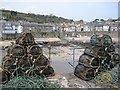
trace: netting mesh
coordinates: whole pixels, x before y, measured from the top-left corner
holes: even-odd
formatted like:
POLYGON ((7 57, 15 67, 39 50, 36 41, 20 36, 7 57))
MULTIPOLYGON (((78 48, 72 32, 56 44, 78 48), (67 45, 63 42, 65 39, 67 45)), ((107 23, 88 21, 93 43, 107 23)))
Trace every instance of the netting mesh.
POLYGON ((28 89, 32 88, 30 89, 35 88, 39 88, 39 90, 43 90, 43 88, 54 88, 52 89, 58 88, 56 89, 60 88, 61 85, 57 83, 52 83, 48 82, 45 78, 38 76, 34 76, 36 75, 32 76, 23 76, 15 77, 12 79, 6 84, 2 86, 3 90, 5 88, 23 88, 21 89, 28 88, 28 89))

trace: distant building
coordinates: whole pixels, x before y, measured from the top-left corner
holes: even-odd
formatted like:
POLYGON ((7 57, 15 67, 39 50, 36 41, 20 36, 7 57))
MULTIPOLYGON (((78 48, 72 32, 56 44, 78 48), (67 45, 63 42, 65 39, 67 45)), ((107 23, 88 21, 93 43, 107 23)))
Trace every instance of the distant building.
POLYGON ((96 24, 95 26, 95 30, 98 31, 103 31, 103 25, 101 24, 96 24))
POLYGON ((22 33, 23 31, 23 27, 19 24, 21 23, 9 22, 4 22, 0 23, 2 24, 2 34, 13 34, 22 33))
POLYGON ((84 24, 83 30, 86 31, 90 31, 90 28, 88 24, 84 24))
POLYGON ((1 28, 2 30, 2 25, 0 21, 0 38, 2 38, 2 31, 1 28))
POLYGON ((108 25, 104 25, 103 27, 103 31, 109 31, 110 30, 110 26, 108 25))
POLYGON ((113 31, 119 31, 117 30, 118 24, 119 23, 114 22, 113 21, 110 25, 110 30, 113 31))
POLYGON ((32 23, 26 22, 28 23, 25 23, 21 26, 23 26, 23 32, 31 31, 34 32, 51 32, 55 30, 55 27, 53 25, 45 24, 32 23))

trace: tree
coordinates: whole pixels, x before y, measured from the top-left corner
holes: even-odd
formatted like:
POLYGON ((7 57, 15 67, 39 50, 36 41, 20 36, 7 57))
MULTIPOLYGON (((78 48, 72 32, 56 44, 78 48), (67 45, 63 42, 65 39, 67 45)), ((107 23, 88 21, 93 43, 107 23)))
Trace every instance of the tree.
POLYGON ((102 22, 106 21, 104 19, 100 19, 101 23, 102 22))
POLYGON ((78 22, 84 22, 82 19, 78 22))
POLYGON ((6 18, 3 20, 7 21, 10 19, 6 18))
POLYGON ((17 16, 17 12, 13 11, 11 11, 11 16, 17 16))
POLYGON ((96 21, 96 22, 100 20, 98 19, 93 20, 96 21))

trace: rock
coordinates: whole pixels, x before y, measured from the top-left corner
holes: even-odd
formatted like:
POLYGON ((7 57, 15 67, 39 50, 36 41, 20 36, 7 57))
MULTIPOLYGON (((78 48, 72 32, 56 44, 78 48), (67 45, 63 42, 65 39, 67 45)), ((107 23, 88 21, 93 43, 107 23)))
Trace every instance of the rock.
POLYGON ((53 82, 59 82, 59 80, 57 79, 48 79, 48 81, 53 82))
POLYGON ((84 86, 77 83, 74 83, 74 86, 76 86, 76 88, 86 88, 84 86))
POLYGON ((60 80, 61 85, 65 88, 68 88, 69 86, 68 80, 64 77, 60 80))

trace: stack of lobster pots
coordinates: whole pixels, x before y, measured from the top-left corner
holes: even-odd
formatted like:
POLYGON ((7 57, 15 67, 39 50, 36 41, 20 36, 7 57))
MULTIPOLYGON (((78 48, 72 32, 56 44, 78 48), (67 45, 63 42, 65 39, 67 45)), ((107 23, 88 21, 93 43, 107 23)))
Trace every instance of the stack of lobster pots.
POLYGON ((90 80, 94 79, 96 75, 98 75, 102 72, 106 72, 104 71, 109 70, 115 67, 115 66, 119 61, 120 59, 119 54, 116 53, 115 46, 113 45, 111 37, 108 35, 103 34, 99 35, 94 34, 91 38, 90 41, 90 46, 85 48, 84 54, 81 55, 79 59, 78 64, 75 69, 74 72, 75 75, 80 78, 84 80, 90 80))
POLYGON ((4 69, 0 72, 2 72, 2 82, 3 84, 10 80, 11 78, 15 76, 28 75, 28 76, 35 75, 40 75, 44 77, 53 76, 54 74, 54 70, 50 65, 48 58, 43 55, 43 52, 41 47, 37 44, 36 44, 33 36, 32 33, 28 32, 25 32, 27 33, 23 33, 20 37, 17 38, 19 39, 16 39, 16 44, 13 45, 9 47, 8 52, 7 50, 7 55, 3 58, 2 65, 2 69, 4 69))

